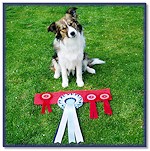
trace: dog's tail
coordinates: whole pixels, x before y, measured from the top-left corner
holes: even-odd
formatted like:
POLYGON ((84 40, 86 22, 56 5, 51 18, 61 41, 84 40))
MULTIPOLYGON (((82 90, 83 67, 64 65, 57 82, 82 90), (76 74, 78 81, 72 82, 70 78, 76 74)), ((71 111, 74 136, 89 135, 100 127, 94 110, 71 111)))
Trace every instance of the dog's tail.
POLYGON ((92 74, 96 74, 96 73, 95 69, 91 68, 93 65, 99 64, 103 64, 106 62, 97 58, 91 58, 93 59, 89 59, 87 64, 86 71, 92 74))
POLYGON ((87 54, 87 53, 84 52, 84 59, 82 60, 86 61, 87 64, 86 65, 90 67, 97 64, 104 64, 105 62, 106 61, 101 60, 98 58, 89 58, 87 54))
POLYGON ((89 58, 87 54, 88 53, 84 53, 83 66, 82 70, 83 68, 83 72, 86 71, 92 74, 95 74, 96 73, 95 69, 92 68, 93 65, 99 64, 103 64, 106 62, 102 60, 101 60, 98 58, 89 58))

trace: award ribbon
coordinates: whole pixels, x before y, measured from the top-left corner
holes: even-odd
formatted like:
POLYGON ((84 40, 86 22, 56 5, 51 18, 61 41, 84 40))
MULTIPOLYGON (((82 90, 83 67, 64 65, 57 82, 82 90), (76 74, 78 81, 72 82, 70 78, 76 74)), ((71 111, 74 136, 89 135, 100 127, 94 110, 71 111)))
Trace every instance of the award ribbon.
POLYGON ((100 99, 104 104, 104 110, 105 114, 112 115, 112 111, 109 103, 110 95, 106 93, 104 93, 100 95, 100 99))
POLYGON ((49 113, 53 111, 52 110, 50 107, 50 100, 52 96, 51 93, 47 93, 49 92, 45 93, 42 93, 41 96, 40 96, 42 101, 43 101, 41 113, 44 114, 45 114, 46 106, 47 108, 49 113))
MULTIPOLYGON (((47 96, 48 97, 50 93, 50 96, 52 97, 48 98, 51 100, 43 101, 47 99, 41 99, 41 94, 39 93, 35 94, 34 100, 34 104, 38 105, 42 105, 42 113, 44 113, 46 106, 48 109, 50 105, 53 104, 57 104, 58 99, 62 96, 66 94, 71 94, 73 93, 78 94, 83 98, 83 102, 85 103, 89 103, 90 105, 89 110, 90 108, 90 117, 91 119, 95 119, 98 118, 98 111, 96 105, 97 102, 102 102, 103 104, 104 109, 104 113, 108 115, 112 115, 112 109, 111 109, 109 101, 113 100, 112 99, 112 96, 109 88, 105 88, 107 89, 95 90, 80 90, 66 91, 62 91, 58 92, 46 93, 44 98, 47 96), (49 101, 49 106, 48 104, 49 101)), ((50 109, 47 110, 50 111, 50 109)), ((65 103, 64 105, 66 105, 65 103)))
POLYGON ((95 94, 88 94, 87 96, 87 100, 89 100, 90 106, 90 117, 91 119, 95 119, 98 118, 98 112, 96 106, 96 101, 95 103, 96 98, 97 98, 95 94))
POLYGON ((82 142, 83 142, 83 137, 80 128, 76 112, 76 108, 78 108, 82 106, 83 104, 83 97, 82 99, 81 95, 75 93, 71 93, 69 94, 65 94, 59 97, 58 102, 58 106, 64 110, 61 120, 60 124, 59 125, 55 139, 54 138, 54 143, 61 143, 65 130, 66 125, 68 125, 68 133, 69 143, 74 142, 74 144, 77 140, 77 143, 82 142))

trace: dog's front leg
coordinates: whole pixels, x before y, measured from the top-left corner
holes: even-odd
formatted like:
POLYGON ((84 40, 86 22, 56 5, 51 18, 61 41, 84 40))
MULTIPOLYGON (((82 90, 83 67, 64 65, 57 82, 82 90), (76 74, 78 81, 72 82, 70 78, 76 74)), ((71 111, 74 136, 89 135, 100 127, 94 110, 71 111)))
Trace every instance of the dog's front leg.
POLYGON ((62 75, 62 87, 65 87, 63 88, 68 87, 68 82, 67 69, 65 67, 61 67, 62 75))
POLYGON ((78 86, 79 87, 83 87, 84 85, 84 83, 82 79, 82 61, 81 61, 77 64, 76 69, 76 82, 78 86))
POLYGON ((60 77, 61 71, 60 66, 56 60, 54 59, 52 59, 52 64, 54 67, 55 71, 54 78, 57 79, 60 77))

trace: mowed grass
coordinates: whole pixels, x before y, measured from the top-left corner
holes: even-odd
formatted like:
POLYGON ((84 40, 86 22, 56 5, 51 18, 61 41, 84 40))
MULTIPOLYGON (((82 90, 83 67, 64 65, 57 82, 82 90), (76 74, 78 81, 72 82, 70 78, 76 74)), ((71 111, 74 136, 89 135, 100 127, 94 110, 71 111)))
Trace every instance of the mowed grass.
MULTIPOLYGON (((105 146, 103 145, 141 146, 145 146, 144 127, 144 53, 144 5, 86 5, 73 5, 79 8, 77 10, 79 21, 83 25, 86 42, 86 51, 90 57, 96 57, 106 61, 106 64, 95 66, 96 75, 85 73, 83 76, 85 84, 83 88, 78 88, 75 82, 75 77, 70 77, 69 87, 64 90, 61 86, 61 78, 56 81, 53 77, 53 73, 49 68, 53 51, 52 44, 55 34, 47 32, 47 27, 51 23, 60 19, 71 5, 18 5, 4 4, 5 20, 5 59, 4 63, 5 71, 5 125, 4 129, 5 133, 4 142, 4 146, 23 145, 27 146, 36 145, 53 145, 53 141, 57 127, 60 121, 63 111, 56 105, 52 105, 53 113, 40 115, 41 107, 33 104, 35 93, 73 90, 85 90, 110 88, 112 93, 113 99, 110 103, 114 114, 110 116, 104 114, 102 103, 97 103, 99 118, 95 120, 89 119, 89 104, 85 104, 77 110, 78 117, 84 140, 83 145, 94 145, 105 146)), ((67 129, 66 131, 62 143, 68 145, 67 129)))

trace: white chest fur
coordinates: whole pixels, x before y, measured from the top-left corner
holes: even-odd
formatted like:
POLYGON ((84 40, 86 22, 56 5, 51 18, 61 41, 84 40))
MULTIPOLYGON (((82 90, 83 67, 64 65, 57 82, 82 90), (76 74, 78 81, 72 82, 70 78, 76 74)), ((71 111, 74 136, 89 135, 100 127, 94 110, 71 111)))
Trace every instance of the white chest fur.
POLYGON ((67 38, 67 37, 62 41, 60 41, 54 40, 54 45, 58 47, 56 48, 59 48, 57 52, 59 60, 60 67, 62 65, 66 67, 66 69, 71 70, 75 70, 76 65, 77 67, 78 62, 83 60, 83 52, 85 45, 85 40, 83 34, 77 33, 76 37, 72 38, 67 38))

